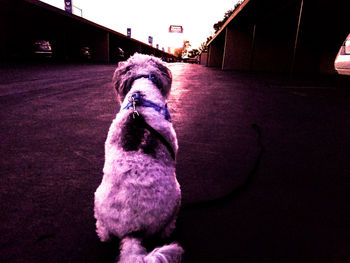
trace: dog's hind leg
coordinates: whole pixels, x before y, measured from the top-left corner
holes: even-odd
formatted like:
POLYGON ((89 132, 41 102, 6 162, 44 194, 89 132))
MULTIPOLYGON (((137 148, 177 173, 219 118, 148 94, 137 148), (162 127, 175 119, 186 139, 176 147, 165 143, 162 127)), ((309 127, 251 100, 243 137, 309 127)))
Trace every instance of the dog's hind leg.
POLYGON ((169 220, 168 221, 165 225, 163 229, 161 230, 160 235, 163 238, 168 238, 172 233, 175 230, 176 226, 177 215, 178 215, 180 207, 180 201, 179 199, 177 207, 175 207, 173 213, 169 216, 169 220))
POLYGON ((100 220, 97 220, 96 223, 96 231, 99 237, 102 242, 109 241, 111 238, 109 231, 107 229, 100 220))
POLYGON ((181 257, 184 251, 178 244, 174 243, 160 247, 155 248, 154 250, 149 253, 147 253, 146 249, 143 247, 140 239, 133 237, 124 237, 121 242, 121 250, 119 258, 117 263, 181 263, 181 257))
POLYGON ((160 234, 161 238, 168 238, 172 233, 175 230, 176 218, 173 218, 163 229, 160 234))

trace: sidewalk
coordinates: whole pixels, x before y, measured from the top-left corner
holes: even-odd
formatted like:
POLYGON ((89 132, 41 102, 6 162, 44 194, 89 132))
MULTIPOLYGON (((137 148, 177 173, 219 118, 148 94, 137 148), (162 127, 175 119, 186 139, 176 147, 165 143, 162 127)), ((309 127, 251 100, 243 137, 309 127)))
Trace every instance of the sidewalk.
MULTIPOLYGON (((309 262, 350 262, 350 178, 350 90, 335 88, 331 82, 320 86, 316 83, 292 85, 269 76, 223 71, 196 65, 175 63, 170 65, 174 80, 169 106, 180 147, 178 158, 177 173, 183 192, 183 205, 172 241, 177 240, 185 249, 184 262, 188 263, 309 262)), ((0 262, 113 262, 118 252, 118 242, 100 243, 96 235, 93 214, 93 195, 101 179, 104 154, 104 143, 110 123, 118 109, 110 82, 114 69, 113 65, 52 65, 45 68, 36 67, 13 70, 0 69, 0 109, 1 131, 0 162, 0 262)))

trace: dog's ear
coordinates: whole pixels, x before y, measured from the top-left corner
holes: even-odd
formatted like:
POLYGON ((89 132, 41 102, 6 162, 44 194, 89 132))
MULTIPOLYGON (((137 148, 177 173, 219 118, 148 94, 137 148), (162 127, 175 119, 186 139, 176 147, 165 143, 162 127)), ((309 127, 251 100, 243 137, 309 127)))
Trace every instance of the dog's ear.
POLYGON ((112 80, 113 86, 116 90, 118 92, 119 81, 118 81, 123 72, 123 70, 125 67, 125 62, 119 62, 117 67, 114 73, 112 80))
POLYGON ((140 63, 151 63, 153 70, 151 69, 150 73, 155 75, 157 87, 160 89, 161 93, 164 97, 168 97, 172 82, 172 76, 171 72, 168 68, 165 63, 158 58, 153 57, 139 54, 135 54, 135 55, 124 62, 120 62, 114 73, 112 81, 114 87, 118 95, 120 101, 123 101, 125 97, 130 90, 132 84, 137 76, 132 68, 136 67, 137 68, 140 63))
POLYGON ((114 73, 112 80, 113 87, 114 87, 121 101, 123 100, 126 94, 127 94, 131 87, 130 86, 132 82, 132 80, 127 76, 130 70, 131 65, 127 66, 129 64, 126 62, 119 62, 117 67, 114 73))
POLYGON ((170 70, 168 68, 163 62, 159 60, 160 61, 155 61, 156 66, 160 73, 157 79, 157 85, 160 89, 161 92, 163 96, 168 97, 172 82, 172 74, 170 70))

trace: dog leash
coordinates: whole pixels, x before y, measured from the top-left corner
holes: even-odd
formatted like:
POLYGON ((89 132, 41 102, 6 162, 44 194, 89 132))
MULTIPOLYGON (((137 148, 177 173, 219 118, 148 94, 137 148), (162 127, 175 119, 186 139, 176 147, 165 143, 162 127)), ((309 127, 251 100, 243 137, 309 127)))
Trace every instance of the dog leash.
POLYGON ((138 118, 142 117, 141 118, 144 123, 144 125, 147 130, 155 135, 167 149, 169 152, 173 160, 175 160, 175 154, 174 150, 169 142, 156 130, 146 122, 142 116, 138 116, 140 117, 138 118))
POLYGON ((167 121, 171 122, 171 119, 169 111, 166 103, 164 108, 150 101, 143 98, 140 92, 135 92, 137 93, 132 94, 129 99, 129 103, 122 109, 127 110, 131 107, 133 108, 133 118, 137 118, 142 120, 145 127, 148 130, 152 133, 163 143, 170 153, 171 157, 175 160, 175 153, 172 147, 168 141, 157 131, 144 120, 143 116, 139 114, 135 106, 139 106, 150 107, 162 114, 167 121))
POLYGON ((164 117, 167 121, 171 122, 171 116, 166 103, 164 107, 162 107, 148 100, 144 99, 140 92, 135 92, 137 93, 132 94, 129 99, 129 103, 124 107, 124 110, 127 110, 131 107, 133 107, 133 117, 135 118, 136 115, 139 116, 139 114, 137 110, 136 111, 136 106, 140 106, 153 108, 155 110, 164 116, 164 117))

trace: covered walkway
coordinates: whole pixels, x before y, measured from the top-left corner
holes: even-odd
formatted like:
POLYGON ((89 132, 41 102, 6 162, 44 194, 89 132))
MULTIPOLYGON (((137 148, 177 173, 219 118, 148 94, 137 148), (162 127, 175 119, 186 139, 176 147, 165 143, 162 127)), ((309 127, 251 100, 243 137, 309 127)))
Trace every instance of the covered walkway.
POLYGON ((349 33, 350 23, 349 17, 350 7, 350 1, 340 0, 331 2, 326 0, 288 0, 284 1, 276 0, 265 1, 255 0, 245 0, 236 10, 220 30, 209 43, 208 66, 218 67, 225 70, 229 69, 249 71, 300 73, 320 73, 335 74, 334 61, 341 45, 349 33))

